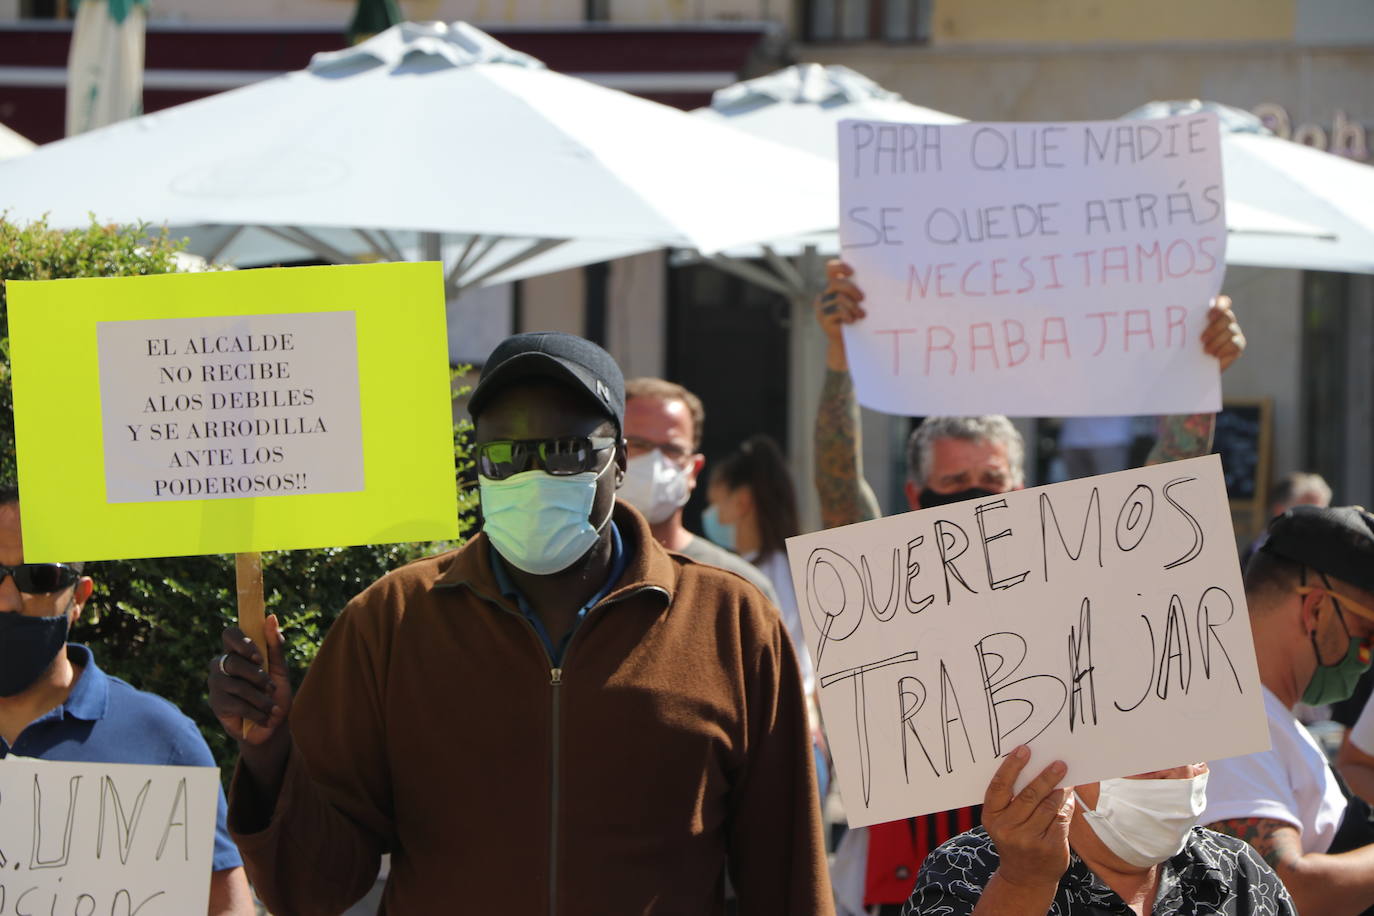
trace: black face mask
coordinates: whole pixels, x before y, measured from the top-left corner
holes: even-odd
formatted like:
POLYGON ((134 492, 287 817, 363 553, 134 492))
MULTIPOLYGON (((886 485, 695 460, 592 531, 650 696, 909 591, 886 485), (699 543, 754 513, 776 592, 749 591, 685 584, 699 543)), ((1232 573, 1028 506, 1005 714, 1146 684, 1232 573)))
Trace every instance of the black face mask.
POLYGON ((939 493, 930 488, 926 488, 921 491, 918 502, 921 509, 926 509, 972 499, 980 499, 1000 495, 989 490, 978 488, 972 488, 951 493, 939 493))
POLYGON ((0 612, 0 697, 13 697, 27 689, 43 674, 65 645, 68 633, 69 619, 66 613, 51 617, 33 617, 14 612, 0 612))

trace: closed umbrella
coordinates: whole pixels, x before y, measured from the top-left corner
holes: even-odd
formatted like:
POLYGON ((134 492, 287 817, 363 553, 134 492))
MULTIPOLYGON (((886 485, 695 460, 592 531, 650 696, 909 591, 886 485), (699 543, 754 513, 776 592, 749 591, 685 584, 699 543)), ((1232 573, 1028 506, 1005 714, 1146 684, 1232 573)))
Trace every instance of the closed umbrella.
POLYGON ((66 107, 66 134, 70 137, 141 114, 147 0, 85 0, 78 5, 69 53, 66 107))

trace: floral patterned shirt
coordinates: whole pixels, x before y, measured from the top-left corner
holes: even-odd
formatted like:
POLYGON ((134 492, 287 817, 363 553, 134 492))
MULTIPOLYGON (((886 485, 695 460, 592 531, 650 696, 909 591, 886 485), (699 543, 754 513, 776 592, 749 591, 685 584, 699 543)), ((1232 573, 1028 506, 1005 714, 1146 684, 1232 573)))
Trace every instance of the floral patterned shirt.
MULTIPOLYGON (((1195 826, 1183 850, 1162 864, 1158 890, 1153 909, 1153 916, 1295 916, 1296 909, 1278 877, 1248 844, 1240 840, 1195 826)), ((943 844, 925 860, 912 896, 903 911, 903 916, 965 916, 971 914, 1000 861, 993 842, 981 826, 943 844)), ((1132 909, 1076 856, 1072 854, 1070 863, 1046 916, 1133 916, 1132 909)))

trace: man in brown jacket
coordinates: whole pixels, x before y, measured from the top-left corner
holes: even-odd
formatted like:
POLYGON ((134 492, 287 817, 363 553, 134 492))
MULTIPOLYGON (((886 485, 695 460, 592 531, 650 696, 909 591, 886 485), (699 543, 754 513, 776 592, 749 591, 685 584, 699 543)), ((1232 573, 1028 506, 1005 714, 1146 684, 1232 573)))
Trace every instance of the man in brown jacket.
POLYGON ((476 422, 484 530, 461 549, 392 571, 354 599, 335 623, 294 700, 287 682, 280 630, 270 617, 267 637, 272 678, 263 673, 259 651, 232 628, 210 670, 210 703, 243 754, 231 788, 230 824, 258 894, 277 915, 338 913, 370 888, 383 852, 393 856, 383 907, 387 913, 709 916, 722 913, 727 869, 743 916, 832 914, 803 698, 794 653, 778 615, 754 588, 731 573, 668 554, 656 543, 643 517, 613 497, 625 470, 623 379, 609 354, 570 334, 538 333, 510 337, 493 351, 469 405, 476 422), (241 739, 244 719, 256 725, 241 739))

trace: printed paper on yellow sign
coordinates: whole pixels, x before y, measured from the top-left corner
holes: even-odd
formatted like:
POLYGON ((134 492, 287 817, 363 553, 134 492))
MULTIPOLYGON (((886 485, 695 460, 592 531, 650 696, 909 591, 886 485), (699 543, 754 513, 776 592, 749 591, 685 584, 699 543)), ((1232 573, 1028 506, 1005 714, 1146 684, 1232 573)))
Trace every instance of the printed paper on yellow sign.
POLYGON ((440 265, 401 263, 8 283, 17 452, 26 559, 40 561, 113 559, 254 551, 453 538, 458 532, 442 275, 440 265))

